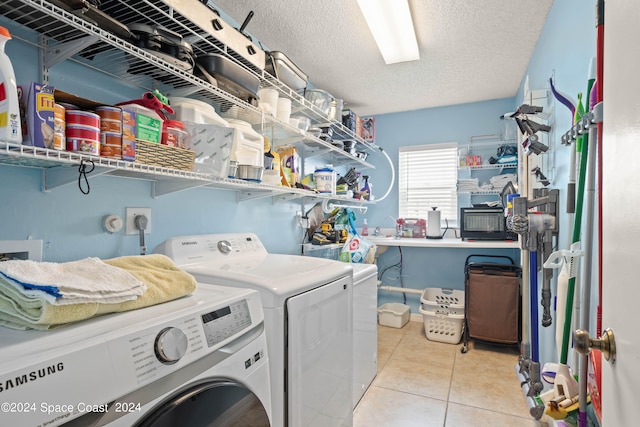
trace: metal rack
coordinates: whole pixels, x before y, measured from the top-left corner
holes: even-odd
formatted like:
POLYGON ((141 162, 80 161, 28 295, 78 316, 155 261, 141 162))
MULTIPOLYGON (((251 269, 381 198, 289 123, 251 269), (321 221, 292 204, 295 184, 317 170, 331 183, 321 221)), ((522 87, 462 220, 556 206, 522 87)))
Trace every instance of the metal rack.
POLYGON ((50 191, 60 186, 76 182, 79 174, 78 167, 83 162, 92 162, 95 167, 91 175, 96 176, 104 175, 152 181, 152 195, 156 197, 184 190, 201 187, 237 191, 239 201, 271 197, 276 201, 284 201, 293 199, 339 201, 364 205, 372 203, 364 200, 356 200, 341 196, 315 193, 302 189, 273 186, 236 179, 220 178, 206 174, 154 166, 103 157, 82 154, 77 152, 62 151, 0 142, 0 164, 13 166, 43 169, 42 191, 50 191))
MULTIPOLYGON (((362 168, 374 168, 371 164, 327 142, 262 112, 254 106, 220 89, 184 70, 180 66, 155 55, 46 0, 9 0, 0 3, 0 24, 9 28, 13 37, 39 47, 41 54, 41 81, 48 82, 50 68, 63 61, 72 61, 115 78, 123 80, 146 91, 157 89, 172 96, 188 96, 210 102, 220 111, 236 106, 260 119, 252 125, 262 133, 268 133, 276 145, 297 144, 304 159, 316 157, 328 163, 357 165, 362 168)), ((83 159, 93 161, 97 168, 92 174, 101 173, 155 181, 154 196, 193 187, 208 187, 237 190, 241 200, 266 193, 294 198, 328 198, 306 190, 277 187, 237 180, 215 178, 201 173, 180 171, 94 156, 8 144, 0 141, 0 164, 44 168, 43 191, 70 182, 68 175, 76 174, 69 166, 78 165, 83 159)), ((281 96, 292 100, 292 112, 309 117, 314 124, 331 125, 335 140, 355 140, 360 150, 376 151, 377 146, 363 141, 339 122, 330 119, 302 96, 263 70, 258 69, 235 52, 161 2, 146 0, 102 0, 101 10, 112 15, 124 24, 138 22, 161 25, 182 35, 191 45, 195 54, 208 52, 222 53, 258 77, 262 87, 275 87, 281 96)), ((330 199, 342 199, 333 195, 330 199)))
MULTIPOLYGON (((505 169, 517 169, 518 163, 500 164, 487 164, 486 159, 496 153, 496 149, 502 145, 507 144, 517 145, 516 140, 502 140, 500 135, 481 135, 471 137, 470 142, 466 145, 459 147, 459 156, 461 164, 458 167, 458 179, 462 179, 462 172, 470 178, 474 172, 481 171, 501 171, 505 169), (462 165, 462 158, 473 155, 479 155, 483 164, 475 165, 462 165)), ((458 190, 458 195, 479 196, 495 196, 500 194, 502 189, 497 189, 487 190, 480 189, 472 191, 464 190, 458 190)), ((471 204, 470 199, 467 203, 471 204)))

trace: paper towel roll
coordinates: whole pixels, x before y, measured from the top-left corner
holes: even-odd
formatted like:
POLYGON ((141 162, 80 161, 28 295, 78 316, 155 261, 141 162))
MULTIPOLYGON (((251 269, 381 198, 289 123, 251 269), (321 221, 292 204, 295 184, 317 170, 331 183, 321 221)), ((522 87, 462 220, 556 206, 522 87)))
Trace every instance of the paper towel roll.
POLYGON ((441 225, 441 211, 436 210, 437 208, 433 206, 432 211, 428 211, 427 218, 427 238, 442 238, 441 225))

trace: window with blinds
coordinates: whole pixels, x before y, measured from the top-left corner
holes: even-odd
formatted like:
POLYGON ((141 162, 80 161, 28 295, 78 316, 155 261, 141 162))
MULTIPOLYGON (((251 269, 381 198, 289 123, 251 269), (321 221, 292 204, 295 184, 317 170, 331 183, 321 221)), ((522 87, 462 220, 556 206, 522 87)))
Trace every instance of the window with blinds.
POLYGON ((457 224, 458 215, 457 202, 457 176, 458 154, 457 143, 440 144, 400 147, 399 152, 399 218, 427 218, 427 211, 436 206, 441 212, 442 221, 447 220, 450 226, 457 224))

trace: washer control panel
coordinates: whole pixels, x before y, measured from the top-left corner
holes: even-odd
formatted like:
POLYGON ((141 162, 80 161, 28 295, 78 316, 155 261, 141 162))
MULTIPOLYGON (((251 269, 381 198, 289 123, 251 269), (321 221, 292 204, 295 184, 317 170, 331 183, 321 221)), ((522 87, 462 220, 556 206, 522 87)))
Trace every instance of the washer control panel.
POLYGON ((207 345, 210 347, 241 331, 251 325, 251 317, 247 301, 243 299, 232 304, 201 315, 207 345))

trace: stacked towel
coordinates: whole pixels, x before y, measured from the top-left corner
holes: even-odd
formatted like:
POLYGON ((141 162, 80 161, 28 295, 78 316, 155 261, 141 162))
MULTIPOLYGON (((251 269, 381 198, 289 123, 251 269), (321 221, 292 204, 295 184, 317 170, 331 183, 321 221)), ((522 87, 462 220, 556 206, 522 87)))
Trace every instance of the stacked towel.
POLYGON ((52 304, 59 305, 96 302, 101 303, 117 303, 135 299, 146 290, 146 285, 124 270, 107 264, 97 258, 86 258, 81 260, 63 263, 41 262, 18 260, 7 261, 0 264, 0 276, 4 281, 27 296, 40 297, 52 304))
POLYGON ((501 190, 510 182, 517 183, 517 176, 514 174, 504 174, 500 175, 493 176, 490 180, 492 185, 496 190, 501 190))
POLYGON ((473 178, 471 179, 459 179, 458 182, 458 191, 465 192, 467 192, 478 191, 479 187, 478 184, 478 180, 477 178, 473 178))
MULTIPOLYGON (((147 288, 137 299, 116 303, 94 302, 66 304, 52 304, 44 294, 41 290, 39 295, 25 290, 20 291, 0 274, 0 324, 16 329, 45 329, 85 319, 102 314, 127 311, 145 307, 176 299, 191 293, 196 289, 196 281, 191 275, 178 268, 169 257, 158 254, 143 256, 127 256, 103 261, 110 267, 120 269, 142 283, 147 288)), ((109 283, 101 283, 106 287, 109 283)))

